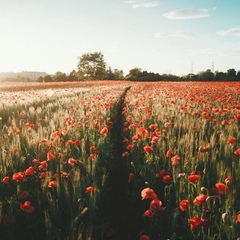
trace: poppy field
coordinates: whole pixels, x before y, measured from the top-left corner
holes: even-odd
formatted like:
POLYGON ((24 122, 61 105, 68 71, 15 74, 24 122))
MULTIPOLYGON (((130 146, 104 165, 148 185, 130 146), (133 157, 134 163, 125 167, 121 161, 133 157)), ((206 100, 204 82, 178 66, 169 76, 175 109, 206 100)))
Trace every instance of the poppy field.
POLYGON ((1 84, 0 91, 0 211, 0 239, 5 239, 98 240, 167 240, 188 239, 231 240, 240 238, 240 170, 239 166, 240 154, 240 82, 140 82, 118 81, 88 81, 90 82, 61 83, 1 84))

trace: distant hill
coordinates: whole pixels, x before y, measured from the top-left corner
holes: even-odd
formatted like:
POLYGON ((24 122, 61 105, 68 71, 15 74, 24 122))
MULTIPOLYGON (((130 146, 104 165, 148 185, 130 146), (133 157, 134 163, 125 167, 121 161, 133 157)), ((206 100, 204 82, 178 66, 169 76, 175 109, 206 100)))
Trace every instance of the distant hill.
POLYGON ((45 72, 29 71, 23 71, 21 72, 0 72, 0 80, 7 81, 19 80, 30 81, 35 81, 40 77, 46 77, 44 76, 49 75, 45 72))

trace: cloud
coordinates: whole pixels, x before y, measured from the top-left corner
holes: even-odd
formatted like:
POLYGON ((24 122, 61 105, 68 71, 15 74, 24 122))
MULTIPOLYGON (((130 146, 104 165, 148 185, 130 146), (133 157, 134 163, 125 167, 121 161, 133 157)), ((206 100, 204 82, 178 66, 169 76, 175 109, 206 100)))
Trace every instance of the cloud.
POLYGON ((223 57, 240 57, 240 51, 236 50, 232 50, 230 51, 220 52, 219 55, 223 57))
POLYGON ((169 19, 187 19, 200 18, 204 18, 210 16, 210 15, 207 9, 179 9, 181 10, 177 10, 165 13, 163 16, 169 19))
POLYGON ((147 8, 151 8, 160 6, 160 2, 159 1, 155 1, 149 2, 138 0, 128 0, 130 1, 125 1, 125 3, 132 5, 133 8, 140 8, 142 7, 147 8))
POLYGON ((188 32, 184 31, 176 31, 178 32, 170 33, 158 33, 154 34, 155 37, 160 38, 167 38, 172 37, 183 38, 188 40, 194 38, 194 35, 188 32))
POLYGON ((125 3, 130 4, 135 4, 136 3, 140 1, 138 1, 134 0, 136 1, 132 0, 128 0, 130 1, 125 1, 125 3))
POLYGON ((234 50, 230 49, 226 51, 221 50, 216 48, 216 49, 209 47, 208 48, 200 49, 196 51, 189 52, 191 56, 192 55, 197 56, 203 55, 205 56, 224 57, 240 57, 240 50, 234 50))
POLYGON ((235 27, 237 28, 232 28, 227 30, 223 30, 217 31, 217 34, 221 36, 240 36, 240 27, 235 27))

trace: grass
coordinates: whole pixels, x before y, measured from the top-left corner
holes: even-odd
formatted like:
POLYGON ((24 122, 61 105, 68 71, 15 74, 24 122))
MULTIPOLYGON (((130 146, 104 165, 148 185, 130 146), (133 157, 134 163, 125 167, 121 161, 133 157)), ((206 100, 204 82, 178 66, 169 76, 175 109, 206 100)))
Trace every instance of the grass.
POLYGON ((1 148, 0 191, 0 232, 3 239, 92 239, 96 240, 111 239, 143 239, 144 234, 151 239, 236 239, 240 237, 239 208, 240 191, 239 186, 239 157, 240 129, 239 83, 206 83, 178 82, 141 83, 100 81, 94 82, 65 84, 61 90, 57 84, 33 84, 29 91, 25 85, 5 88, 5 92, 1 92, 2 104, 0 111, 1 148))

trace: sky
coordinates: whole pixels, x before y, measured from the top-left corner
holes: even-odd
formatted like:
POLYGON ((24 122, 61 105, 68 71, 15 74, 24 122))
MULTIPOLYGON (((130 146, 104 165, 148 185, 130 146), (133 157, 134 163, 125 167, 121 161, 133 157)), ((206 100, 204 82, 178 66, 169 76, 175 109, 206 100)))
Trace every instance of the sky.
POLYGON ((128 74, 130 70, 136 67, 144 71, 166 74, 172 74, 180 76, 192 73, 196 74, 207 69, 224 72, 233 67, 236 71, 240 71, 240 19, 239 15, 240 5, 240 0, 124 0, 0 0, 0 72, 42 71, 53 74, 59 71, 69 74, 72 70, 77 70, 77 65, 81 56, 86 53, 101 52, 108 68, 123 70, 124 74, 128 74))

